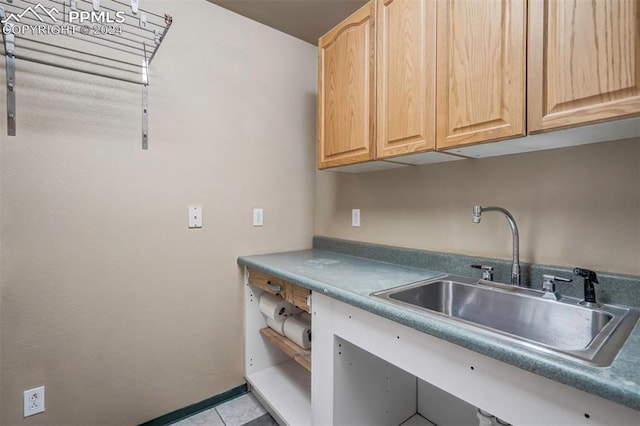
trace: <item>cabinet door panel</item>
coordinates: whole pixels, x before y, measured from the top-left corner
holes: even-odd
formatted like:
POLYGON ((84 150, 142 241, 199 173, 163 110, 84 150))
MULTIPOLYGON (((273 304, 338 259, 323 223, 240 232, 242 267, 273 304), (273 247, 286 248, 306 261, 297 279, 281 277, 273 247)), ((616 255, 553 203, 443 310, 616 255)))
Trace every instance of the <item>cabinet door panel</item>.
POLYGON ((373 3, 369 3, 359 10, 319 40, 318 142, 318 167, 322 168, 355 163, 373 159, 375 152, 373 144, 374 139, 375 87, 373 57, 374 48, 373 17, 373 3))
POLYGON ((539 0, 530 3, 529 70, 529 131, 538 131, 611 119, 640 113, 640 6, 638 0, 602 0, 594 1, 572 0, 539 0))
POLYGON ((466 0, 445 0, 437 2, 438 26, 437 56, 438 94, 437 114, 438 118, 437 141, 438 149, 453 147, 524 135, 525 99, 525 49, 526 19, 525 0, 494 0, 488 1, 466 0))
POLYGON ((381 158, 421 151, 431 150, 435 148, 435 43, 436 36, 435 0, 379 0, 377 8, 376 22, 377 29, 377 157, 381 158))

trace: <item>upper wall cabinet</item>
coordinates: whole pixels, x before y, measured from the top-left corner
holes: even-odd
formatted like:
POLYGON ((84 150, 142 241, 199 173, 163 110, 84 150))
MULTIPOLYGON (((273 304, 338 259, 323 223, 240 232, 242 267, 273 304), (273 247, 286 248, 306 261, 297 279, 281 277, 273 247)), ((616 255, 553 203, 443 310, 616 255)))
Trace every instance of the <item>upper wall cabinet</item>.
POLYGON ((640 113, 640 2, 636 0, 601 0, 595 1, 573 0, 538 0, 529 2, 529 34, 528 125, 530 132, 534 132, 607 120, 640 113))
POLYGON ((377 150, 378 158, 383 158, 435 149, 435 95, 436 81, 435 64, 436 42, 435 0, 379 0, 377 4, 376 18, 377 34, 376 57, 377 73, 377 150))
POLYGON ((318 91, 318 168, 324 168, 350 164, 371 160, 375 158, 375 88, 374 45, 375 41, 374 24, 375 4, 372 0, 320 39, 318 47, 319 84, 318 91))
POLYGON ((438 77, 437 98, 437 148, 442 149, 525 135, 526 45, 526 0, 443 0, 437 2, 438 33, 437 46, 437 73, 438 77))
POLYGON ((640 115, 640 0, 371 0, 368 4, 319 40, 318 139, 318 168, 353 165, 340 170, 364 171, 407 164, 419 164, 500 155, 636 137, 640 118, 608 123, 599 122, 640 115), (549 135, 522 136, 534 133, 591 123, 594 128, 568 129, 549 135))

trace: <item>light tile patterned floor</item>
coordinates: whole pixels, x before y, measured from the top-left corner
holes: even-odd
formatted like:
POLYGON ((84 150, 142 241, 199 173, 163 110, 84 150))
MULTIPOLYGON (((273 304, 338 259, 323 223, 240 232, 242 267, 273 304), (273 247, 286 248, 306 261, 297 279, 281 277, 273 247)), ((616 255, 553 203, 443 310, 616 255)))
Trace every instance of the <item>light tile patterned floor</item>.
POLYGON ((178 422, 173 425, 175 426, 226 426, 222 420, 215 409, 215 407, 206 411, 197 414, 193 416, 178 422))
POLYGON ((257 400, 249 393, 242 396, 226 402, 208 410, 178 422, 173 425, 177 426, 277 426, 277 424, 257 400))

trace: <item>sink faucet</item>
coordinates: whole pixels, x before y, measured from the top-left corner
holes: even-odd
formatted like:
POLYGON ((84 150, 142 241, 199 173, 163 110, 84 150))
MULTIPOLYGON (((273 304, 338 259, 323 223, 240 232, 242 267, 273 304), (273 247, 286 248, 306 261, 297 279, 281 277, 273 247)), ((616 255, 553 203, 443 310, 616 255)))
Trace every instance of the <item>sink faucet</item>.
POLYGON ((506 209, 499 207, 482 207, 477 205, 473 207, 473 223, 480 223, 482 214, 484 212, 491 211, 495 211, 503 213, 507 219, 512 230, 513 246, 513 260, 511 278, 511 284, 517 286, 522 286, 519 258, 519 235, 517 226, 513 217, 506 209))

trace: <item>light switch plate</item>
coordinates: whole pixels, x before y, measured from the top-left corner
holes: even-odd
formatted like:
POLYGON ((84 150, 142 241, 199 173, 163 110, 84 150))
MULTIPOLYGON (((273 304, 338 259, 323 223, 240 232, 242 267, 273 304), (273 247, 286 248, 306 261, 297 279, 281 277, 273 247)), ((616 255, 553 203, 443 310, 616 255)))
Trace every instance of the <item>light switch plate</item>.
POLYGON ((355 227, 360 227, 361 222, 360 220, 361 218, 360 209, 352 209, 352 226, 355 227))
POLYGON ((256 227, 262 227, 264 223, 264 210, 261 208, 254 208, 253 211, 253 226, 256 227))
POLYGON ((189 216, 188 223, 189 228, 202 228, 203 219, 202 218, 202 206, 189 206, 188 211, 189 216))

